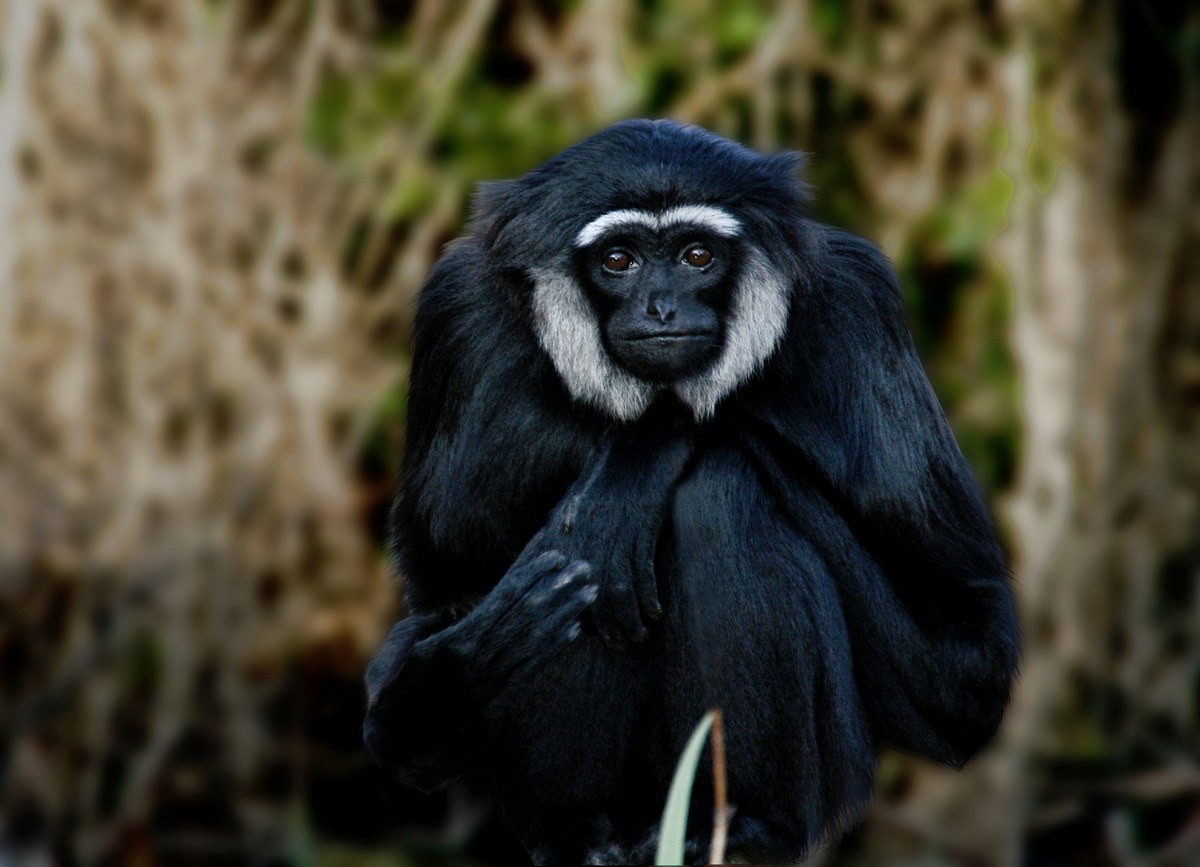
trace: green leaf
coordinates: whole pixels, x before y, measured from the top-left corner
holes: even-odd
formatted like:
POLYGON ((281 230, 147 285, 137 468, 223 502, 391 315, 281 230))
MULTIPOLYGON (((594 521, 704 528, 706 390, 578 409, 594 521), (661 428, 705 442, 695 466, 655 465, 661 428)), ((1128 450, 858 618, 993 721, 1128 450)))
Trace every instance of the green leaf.
POLYGON ((710 712, 703 717, 686 744, 672 780, 662 818, 655 861, 657 865, 683 865, 689 806, 696 770, 705 742, 714 720, 714 712, 710 712))
POLYGON ((344 145, 354 97, 354 89, 351 80, 345 76, 331 74, 322 81, 308 109, 304 132, 306 142, 316 150, 327 155, 339 155, 344 145))

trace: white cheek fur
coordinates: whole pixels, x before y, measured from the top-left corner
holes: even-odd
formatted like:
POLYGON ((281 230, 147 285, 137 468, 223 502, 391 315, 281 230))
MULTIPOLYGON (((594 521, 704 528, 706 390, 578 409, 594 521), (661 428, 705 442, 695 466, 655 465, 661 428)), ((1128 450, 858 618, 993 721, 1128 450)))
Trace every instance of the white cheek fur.
POLYGON ((756 373, 776 349, 786 330, 791 300, 789 288, 759 250, 751 248, 749 260, 738 283, 727 326, 723 350, 715 365, 707 372, 680 382, 674 386, 675 393, 691 407, 697 420, 712 416, 718 402, 756 373))
POLYGON ((582 290, 572 278, 557 271, 539 270, 533 272, 534 282, 533 306, 539 343, 548 355, 573 397, 597 408, 618 419, 627 421, 638 418, 650 404, 656 389, 617 367, 604 350, 596 317, 582 290))

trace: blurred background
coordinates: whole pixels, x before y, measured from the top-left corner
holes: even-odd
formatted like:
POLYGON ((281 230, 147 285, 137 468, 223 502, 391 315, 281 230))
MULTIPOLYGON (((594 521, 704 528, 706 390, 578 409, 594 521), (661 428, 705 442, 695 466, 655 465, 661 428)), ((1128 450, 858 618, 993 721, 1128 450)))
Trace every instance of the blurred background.
POLYGON ((425 271, 461 228, 475 182, 518 175, 588 133, 625 116, 667 116, 698 123, 762 150, 805 150, 819 217, 877 240, 899 269, 916 341, 964 449, 991 493, 1017 577, 1026 641, 1022 680, 999 739, 962 774, 894 754, 882 760, 876 804, 863 827, 809 860, 816 865, 1200 865, 1200 8, 1166 0, 814 0, 787 2, 624 0, 0 0, 0 864, 186 864, 391 865, 519 863, 523 855, 478 794, 462 787, 428 798, 403 790, 372 766, 359 743, 364 662, 401 609, 383 554, 385 517, 401 455, 412 301, 425 271))

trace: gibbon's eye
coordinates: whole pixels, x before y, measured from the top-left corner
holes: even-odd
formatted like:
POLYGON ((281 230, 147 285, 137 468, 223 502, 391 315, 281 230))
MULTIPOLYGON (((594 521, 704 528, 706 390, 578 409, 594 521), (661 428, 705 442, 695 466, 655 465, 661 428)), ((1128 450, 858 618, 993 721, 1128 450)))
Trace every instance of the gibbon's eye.
POLYGON ((636 263, 630 254, 622 250, 618 250, 614 249, 607 252, 604 257, 604 268, 611 272, 624 272, 636 267, 636 263))
POLYGON ((707 249, 698 245, 693 245, 686 250, 683 257, 683 261, 687 264, 694 267, 699 268, 707 266, 713 259, 712 253, 707 249))

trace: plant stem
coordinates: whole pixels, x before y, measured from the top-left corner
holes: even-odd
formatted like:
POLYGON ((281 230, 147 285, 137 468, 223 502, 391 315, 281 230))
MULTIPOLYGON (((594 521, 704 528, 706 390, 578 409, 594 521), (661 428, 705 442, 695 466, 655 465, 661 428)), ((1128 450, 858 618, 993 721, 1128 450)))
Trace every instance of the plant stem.
POLYGON ((726 772, 722 711, 714 708, 712 728, 710 734, 712 750, 714 789, 714 821, 709 860, 709 864, 723 864, 729 820, 732 812, 727 803, 726 772))

